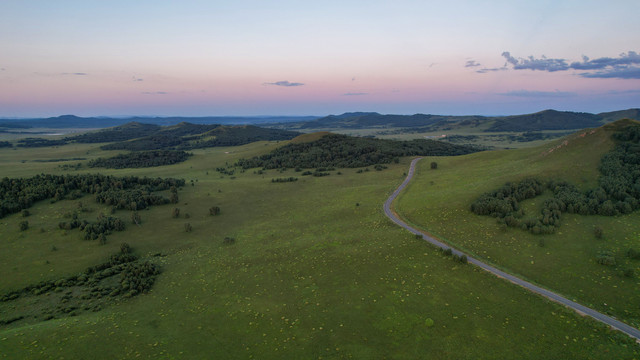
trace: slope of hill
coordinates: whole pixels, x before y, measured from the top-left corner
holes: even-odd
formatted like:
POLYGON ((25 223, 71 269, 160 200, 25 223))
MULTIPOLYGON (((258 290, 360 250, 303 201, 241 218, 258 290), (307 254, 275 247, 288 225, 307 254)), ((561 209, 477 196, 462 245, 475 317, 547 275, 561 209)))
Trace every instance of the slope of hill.
POLYGON ((547 110, 532 114, 505 117, 495 119, 493 125, 485 131, 490 132, 501 132, 505 131, 510 132, 534 131, 547 130, 557 130, 580 129, 590 127, 596 127, 601 125, 601 118, 597 115, 587 113, 563 112, 552 110, 547 110))
POLYGON ((477 151, 477 149, 433 140, 427 140, 399 141, 354 137, 336 134, 321 134, 322 136, 312 141, 297 141, 276 149, 270 153, 249 159, 242 159, 238 161, 238 165, 246 169, 250 168, 261 167, 268 169, 289 168, 324 168, 328 167, 351 168, 398 162, 400 157, 409 156, 451 156, 468 154, 477 151))
POLYGON ((68 138, 70 140, 80 143, 94 143, 111 142, 128 140, 148 136, 157 132, 160 130, 160 126, 151 124, 144 124, 137 122, 131 122, 123 125, 101 130, 101 131, 90 132, 78 135, 68 138))
MULTIPOLYGON (((438 160, 438 171, 429 171, 423 162, 413 185, 401 198, 396 209, 413 224, 417 224, 432 234, 476 256, 603 312, 611 314, 635 327, 640 326, 640 311, 636 305, 640 300, 640 284, 634 279, 640 272, 640 264, 631 254, 640 250, 636 235, 640 232, 640 212, 627 212, 637 208, 637 204, 625 192, 638 192, 638 188, 619 186, 611 178, 610 163, 606 165, 608 177, 600 176, 604 157, 609 160, 618 141, 612 134, 632 134, 627 126, 640 126, 637 121, 622 120, 594 129, 586 129, 559 140, 529 149, 484 152, 461 157, 438 160), (544 181, 566 182, 576 187, 575 196, 586 199, 596 210, 569 208, 573 198, 556 204, 562 213, 557 219, 556 229, 545 234, 527 230, 529 226, 511 227, 504 221, 487 216, 474 215, 470 210, 472 203, 482 195, 498 191, 509 184, 513 186, 529 176, 544 181), (634 206, 625 206, 627 200, 634 206), (612 201, 606 194, 613 194, 612 201)), ((533 198, 518 201, 516 222, 535 225, 538 218, 552 202, 556 202, 554 192, 563 189, 555 187, 533 198)), ((628 160, 637 162, 637 155, 628 155, 628 160)), ((637 153, 637 145, 628 149, 637 153)), ((636 171, 624 176, 638 176, 636 171)))
POLYGON ((167 127, 163 127, 146 136, 130 140, 111 143, 103 146, 103 149, 112 150, 129 150, 133 151, 167 149, 174 148, 184 150, 213 147, 242 145, 257 141, 287 140, 297 137, 299 133, 285 130, 264 128, 251 125, 230 126, 226 125, 201 125, 185 123, 167 127))

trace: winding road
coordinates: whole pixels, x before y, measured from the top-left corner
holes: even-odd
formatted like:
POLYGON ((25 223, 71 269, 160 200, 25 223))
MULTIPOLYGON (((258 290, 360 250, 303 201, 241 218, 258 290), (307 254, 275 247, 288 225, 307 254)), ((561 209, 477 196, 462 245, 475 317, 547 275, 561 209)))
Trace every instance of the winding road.
POLYGON ((421 158, 417 158, 412 161, 406 178, 403 182, 384 203, 384 211, 385 215, 398 225, 404 228, 414 234, 419 235, 428 242, 442 249, 451 249, 453 254, 460 256, 466 255, 469 263, 479 267, 498 277, 503 278, 532 292, 543 296, 553 301, 572 309, 582 315, 587 315, 605 324, 626 334, 640 342, 640 330, 626 324, 590 308, 577 303, 546 289, 542 288, 508 273, 500 270, 466 254, 436 239, 409 225, 399 218, 397 214, 392 210, 392 204, 399 194, 408 184, 411 180, 415 172, 415 167, 417 163, 421 158))

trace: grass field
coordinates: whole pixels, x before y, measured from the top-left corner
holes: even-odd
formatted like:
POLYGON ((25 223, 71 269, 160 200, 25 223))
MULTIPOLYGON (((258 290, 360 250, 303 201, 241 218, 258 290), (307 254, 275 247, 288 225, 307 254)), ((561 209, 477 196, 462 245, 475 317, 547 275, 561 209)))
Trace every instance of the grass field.
MULTIPOLYGON (((457 247, 574 300, 621 319, 636 327, 640 326, 640 278, 640 262, 625 257, 627 249, 640 247, 640 216, 637 212, 628 215, 612 217, 563 214, 562 223, 555 235, 533 235, 519 229, 501 227, 492 217, 474 215, 470 210, 470 204, 482 193, 496 189, 509 181, 515 181, 527 176, 568 180, 584 189, 596 186, 598 159, 613 146, 607 130, 599 129, 595 133, 583 132, 568 138, 567 142, 559 141, 531 149, 480 153, 458 158, 426 159, 419 164, 416 180, 398 202, 399 212, 413 223, 457 247), (613 252, 618 266, 610 267, 597 264, 596 259, 601 250, 613 252), (597 239, 593 233, 596 225, 604 229, 603 239, 597 239), (631 278, 623 276, 622 269, 634 269, 637 276, 631 278), (429 170, 430 160, 438 161, 438 170, 429 170)), ((526 201, 522 204, 528 214, 536 216, 546 195, 526 201)))
MULTIPOLYGON (((172 204, 141 211, 142 224, 110 235, 106 245, 82 240, 78 230, 65 232, 56 228, 64 213, 77 205, 77 201, 39 202, 31 211, 29 230, 18 231, 19 213, 0 220, 0 272, 0 293, 46 279, 68 276, 104 260, 126 241, 142 256, 160 252, 167 256, 157 258, 163 270, 151 292, 117 303, 98 312, 87 312, 74 317, 0 327, 0 358, 129 358, 328 359, 503 358, 558 359, 574 358, 629 359, 640 357, 640 348, 632 340, 469 265, 458 264, 383 217, 382 202, 403 179, 410 159, 404 159, 385 170, 356 173, 356 169, 342 169, 328 177, 303 177, 292 171, 254 174, 252 170, 227 177, 213 170, 242 157, 258 155, 282 144, 260 142, 240 147, 197 150, 185 163, 157 168, 102 171, 109 174, 184 178, 188 184, 179 191, 181 218, 171 218, 172 204), (271 184, 271 178, 297 176, 298 182, 271 184), (220 205, 221 216, 209 216, 208 208, 220 205), (225 236, 237 239, 233 245, 222 244, 225 236), (194 229, 188 234, 183 229, 187 221, 194 229)), ((456 172, 472 163, 491 171, 506 159, 520 157, 514 152, 497 153, 438 159, 437 179, 424 167, 430 160, 423 160, 417 179, 399 203, 402 213, 419 224, 426 205, 448 210, 437 219, 447 222, 466 201, 464 192, 440 205, 429 199, 435 188, 444 189, 456 172), (485 165, 476 162, 484 156, 494 157, 485 165), (421 200, 413 212, 411 199, 421 200)), ((58 163, 37 163, 30 161, 44 157, 42 151, 0 149, 0 170, 5 177, 31 176, 40 172, 64 174, 58 163)), ((106 156, 97 146, 66 145, 47 152, 47 157, 62 158, 106 156)), ((102 208, 87 198, 80 200, 93 210, 82 215, 93 219, 102 208)), ((489 231, 492 219, 472 218, 481 226, 474 233, 489 231)), ((481 181, 474 190, 489 189, 506 178, 481 181)), ((559 253, 551 239, 544 251, 559 253)), ((117 211, 115 215, 128 220, 129 211, 117 211)))

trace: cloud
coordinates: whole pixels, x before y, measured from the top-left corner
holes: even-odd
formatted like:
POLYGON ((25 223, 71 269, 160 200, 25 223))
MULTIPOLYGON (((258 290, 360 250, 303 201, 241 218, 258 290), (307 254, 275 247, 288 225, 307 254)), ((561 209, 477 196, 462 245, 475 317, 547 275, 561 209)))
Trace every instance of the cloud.
POLYGON ((510 91, 505 93, 498 93, 498 95, 514 97, 539 98, 562 97, 568 97, 575 96, 575 93, 558 91, 559 90, 548 92, 550 91, 541 91, 519 90, 510 91))
POLYGON ((474 60, 468 60, 465 65, 465 67, 469 68, 472 67, 477 67, 482 65, 474 60))
POLYGON ((530 55, 527 59, 520 58, 516 58, 511 55, 510 52, 503 52, 502 55, 507 61, 508 63, 512 64, 515 70, 535 70, 552 72, 559 71, 564 71, 569 69, 569 65, 567 63, 565 59, 550 59, 543 55, 541 58, 537 59, 530 55))
POLYGON ((86 76, 89 74, 81 72, 76 72, 74 73, 61 73, 61 75, 65 75, 80 76, 86 76))
POLYGON ((165 95, 170 93, 162 91, 158 91, 156 92, 143 92, 140 94, 149 95, 165 95))
POLYGON ((343 96, 363 96, 368 95, 368 93, 362 92, 349 92, 342 95, 343 96))
POLYGON ((571 63, 570 68, 578 70, 598 70, 605 69, 611 67, 617 67, 635 65, 640 65, 640 54, 633 51, 629 51, 628 53, 624 53, 620 54, 618 58, 614 58, 604 57, 591 60, 586 56, 583 55, 583 62, 575 62, 571 63))
POLYGON ((143 82, 144 80, 144 79, 136 77, 137 76, 133 76, 132 79, 132 81, 137 82, 143 82))
POLYGON ((276 82, 271 82, 263 83, 263 85, 270 85, 288 87, 294 87, 301 86, 305 85, 303 83, 284 81, 278 81, 276 82))
MULTIPOLYGON (((603 57, 595 59, 591 59, 583 54, 582 61, 568 63, 567 59, 551 59, 544 57, 537 59, 532 56, 525 58, 517 58, 511 55, 510 52, 503 52, 502 55, 506 60, 507 64, 511 64, 514 70, 535 70, 551 72, 573 70, 584 70, 576 75, 586 78, 606 78, 629 79, 640 79, 640 54, 634 51, 629 51, 626 53, 622 53, 617 57, 613 58, 609 57, 603 57)), ((485 73, 496 69, 482 69, 476 72, 485 73)))

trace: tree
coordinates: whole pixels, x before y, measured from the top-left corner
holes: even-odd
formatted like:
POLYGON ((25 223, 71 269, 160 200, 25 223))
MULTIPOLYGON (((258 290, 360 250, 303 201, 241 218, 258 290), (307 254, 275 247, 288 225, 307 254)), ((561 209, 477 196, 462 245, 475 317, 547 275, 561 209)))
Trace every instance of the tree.
POLYGON ((435 170, 436 168, 437 170, 437 162, 431 162, 430 167, 430 168, 435 170))
POLYGON ((174 218, 178 218, 180 214, 180 209, 178 208, 173 208, 172 213, 172 217, 174 218))
POLYGON ((190 232, 192 231, 192 227, 190 223, 186 223, 184 224, 185 232, 190 232))
POLYGON ((214 216, 219 215, 221 211, 220 207, 216 206, 214 206, 209 209, 210 215, 214 216))

